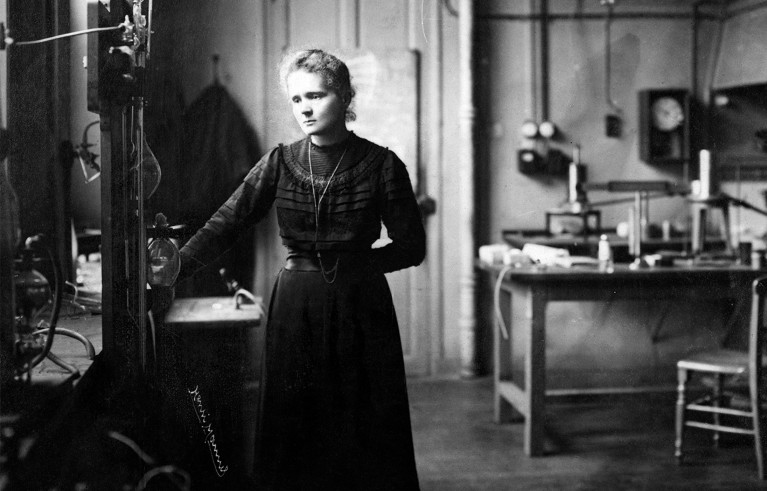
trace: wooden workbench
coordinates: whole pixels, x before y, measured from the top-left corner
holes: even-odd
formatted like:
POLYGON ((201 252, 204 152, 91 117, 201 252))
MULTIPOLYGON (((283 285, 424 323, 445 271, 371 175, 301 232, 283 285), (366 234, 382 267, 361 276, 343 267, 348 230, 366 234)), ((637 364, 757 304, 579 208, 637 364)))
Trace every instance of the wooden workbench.
MULTIPOLYGON (((616 265, 614 273, 602 273, 594 269, 538 268, 534 267, 505 270, 501 266, 478 263, 478 268, 490 272, 497 280, 499 273, 504 272, 501 288, 505 294, 501 310, 511 333, 522 332, 524 360, 522 380, 514 379, 512 368, 512 335, 506 340, 498 328, 494 329, 494 398, 495 418, 498 423, 509 421, 520 415, 525 419, 524 448, 527 455, 539 456, 544 454, 544 424, 547 396, 557 395, 556 391, 547 391, 546 370, 546 309, 551 302, 568 301, 608 302, 614 300, 636 300, 664 302, 675 299, 674 305, 683 305, 686 301, 723 301, 727 304, 728 331, 738 328, 748 311, 749 290, 752 280, 766 272, 738 266, 696 266, 662 267, 631 271, 627 265, 616 265), (512 312, 519 308, 523 312, 512 312)), ((642 390, 636 387, 614 387, 614 392, 642 390)), ((610 392, 612 388, 599 388, 600 393, 610 392)), ((564 326, 553 326, 558 330, 564 326)))

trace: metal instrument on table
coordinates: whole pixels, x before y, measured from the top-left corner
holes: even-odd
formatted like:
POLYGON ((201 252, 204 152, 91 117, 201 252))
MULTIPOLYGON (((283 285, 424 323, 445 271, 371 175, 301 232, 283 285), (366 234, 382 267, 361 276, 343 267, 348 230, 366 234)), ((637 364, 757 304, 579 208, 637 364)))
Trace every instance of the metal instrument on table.
MULTIPOLYGON (((635 269, 649 266, 642 257, 642 240, 647 238, 647 234, 649 219, 649 198, 660 196, 667 196, 680 192, 670 181, 638 181, 610 181, 606 183, 596 183, 587 185, 589 190, 601 190, 611 192, 627 192, 634 193, 633 206, 629 208, 629 252, 635 259, 631 266, 635 269)), ((591 204, 593 206, 600 206, 625 202, 625 199, 600 202, 591 204)))
POLYGON ((551 234, 553 229, 552 223, 555 217, 574 217, 578 218, 581 226, 580 233, 586 236, 592 233, 599 233, 601 228, 601 212, 590 207, 585 188, 586 174, 586 168, 580 161, 580 145, 574 145, 572 160, 568 167, 568 178, 567 199, 559 208, 546 211, 546 231, 551 234))
POLYGON ((691 248, 693 256, 697 256, 704 252, 707 233, 707 224, 710 213, 717 210, 721 213, 722 219, 721 235, 725 242, 725 252, 728 256, 733 254, 732 243, 730 233, 729 206, 731 201, 721 194, 715 195, 711 193, 711 155, 709 151, 704 149, 699 152, 699 180, 692 188, 688 199, 691 205, 692 225, 692 241, 691 248))

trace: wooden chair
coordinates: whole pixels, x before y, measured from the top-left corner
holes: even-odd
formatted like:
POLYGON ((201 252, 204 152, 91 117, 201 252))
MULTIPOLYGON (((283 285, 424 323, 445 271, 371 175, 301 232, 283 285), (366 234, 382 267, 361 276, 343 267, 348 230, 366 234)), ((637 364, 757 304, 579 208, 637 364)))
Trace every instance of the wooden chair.
POLYGON ((753 283, 748 352, 721 350, 698 354, 678 361, 678 397, 676 407, 676 428, 675 455, 679 464, 683 464, 683 439, 686 426, 713 431, 714 444, 718 446, 720 432, 753 435, 759 479, 766 479, 764 462, 765 448, 765 429, 760 401, 762 397, 764 356, 765 322, 765 299, 767 291, 767 276, 755 279, 753 283), (686 402, 686 390, 691 371, 712 375, 714 380, 712 393, 692 402, 686 402), (747 380, 749 401, 742 409, 729 404, 731 394, 725 391, 731 379, 747 380), (686 419, 689 412, 707 413, 712 415, 712 422, 706 422, 686 419), (723 415, 731 419, 733 424, 723 424, 722 419, 723 415), (741 421, 740 427, 735 425, 735 421, 741 421))

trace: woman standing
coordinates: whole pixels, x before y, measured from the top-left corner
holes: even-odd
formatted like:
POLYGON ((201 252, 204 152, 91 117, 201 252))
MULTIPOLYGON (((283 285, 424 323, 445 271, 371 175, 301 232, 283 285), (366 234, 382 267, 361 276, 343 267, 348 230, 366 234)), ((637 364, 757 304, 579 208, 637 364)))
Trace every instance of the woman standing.
POLYGON ((239 233, 262 218, 274 203, 276 208, 281 239, 287 250, 287 259, 276 280, 269 307, 256 468, 259 483, 266 489, 399 490, 418 489, 402 354, 397 321, 385 273, 420 264, 425 254, 425 238, 421 217, 405 165, 392 152, 350 132, 345 124, 356 117, 350 109, 354 94, 346 64, 320 49, 295 52, 284 60, 279 73, 295 117, 307 138, 271 150, 251 169, 244 182, 182 250, 183 276, 206 264, 231 245, 239 233), (382 222, 392 242, 380 248, 370 248, 380 235, 382 222))

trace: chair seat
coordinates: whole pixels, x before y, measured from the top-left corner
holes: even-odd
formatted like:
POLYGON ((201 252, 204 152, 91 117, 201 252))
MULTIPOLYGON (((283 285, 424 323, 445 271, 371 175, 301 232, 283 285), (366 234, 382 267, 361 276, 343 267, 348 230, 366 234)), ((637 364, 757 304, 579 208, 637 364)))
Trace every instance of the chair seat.
POLYGON ((751 435, 753 440, 759 480, 767 480, 767 467, 764 462, 767 451, 767 422, 761 409, 766 398, 767 379, 764 368, 767 364, 766 350, 767 345, 767 276, 761 276, 752 282, 751 312, 748 324, 748 350, 740 351, 721 349, 689 356, 677 361, 677 375, 678 379, 675 422, 675 456, 679 465, 683 463, 685 430, 690 427, 713 432, 713 444, 718 447, 721 432, 751 435), (687 401, 688 384, 694 379, 701 378, 705 385, 709 385, 709 393, 694 401, 687 401), (694 420, 687 420, 688 412, 702 417, 694 420), (689 372, 697 372, 703 376, 691 377, 689 372))
POLYGON ((737 375, 748 373, 748 353, 734 350, 716 350, 718 351, 704 352, 690 356, 677 362, 677 368, 705 372, 713 372, 737 375))

